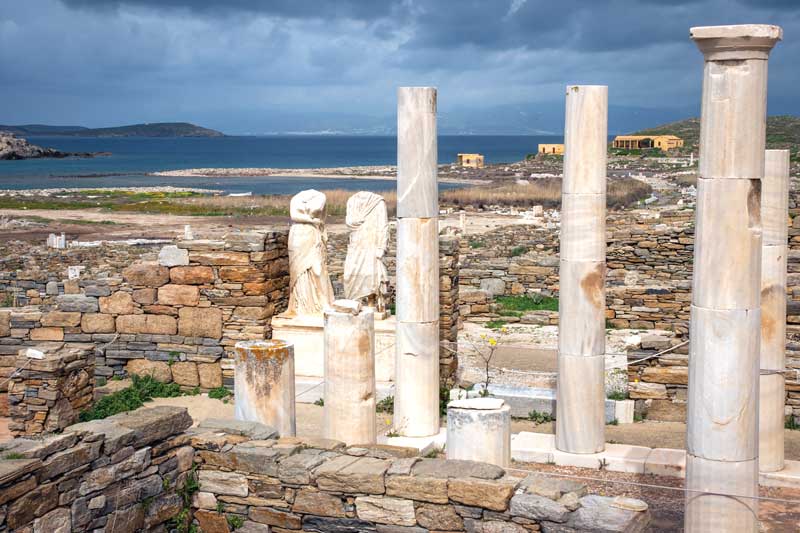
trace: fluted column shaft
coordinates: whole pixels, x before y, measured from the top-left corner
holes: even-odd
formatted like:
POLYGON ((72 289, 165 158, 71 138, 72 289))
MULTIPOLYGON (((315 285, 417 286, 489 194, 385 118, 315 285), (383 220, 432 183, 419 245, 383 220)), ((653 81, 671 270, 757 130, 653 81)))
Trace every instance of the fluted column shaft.
POLYGON ((439 259, 436 106, 437 91, 433 87, 402 87, 398 89, 397 252, 396 293, 396 361, 394 419, 394 429, 401 435, 413 437, 431 436, 439 432, 439 259))
POLYGON ((606 86, 568 86, 566 96, 565 149, 560 241, 558 367, 557 388, 556 446, 559 450, 572 453, 595 453, 604 450, 605 302, 606 241, 605 236, 608 90, 606 86))
POLYGON ((780 37, 780 27, 745 25, 691 28, 691 36, 705 57, 702 105, 690 335, 689 381, 687 415, 687 489, 740 496, 735 497, 686 492, 685 531, 689 532, 755 532, 758 528, 757 510, 758 472, 758 411, 762 224, 761 217, 761 181, 764 175, 767 63, 768 53, 780 37))

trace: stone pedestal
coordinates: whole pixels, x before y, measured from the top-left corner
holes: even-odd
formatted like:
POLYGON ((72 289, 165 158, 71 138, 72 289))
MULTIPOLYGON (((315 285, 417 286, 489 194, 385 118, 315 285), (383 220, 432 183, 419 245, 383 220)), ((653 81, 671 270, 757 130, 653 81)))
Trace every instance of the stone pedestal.
POLYGON ((234 384, 235 406, 235 416, 236 420, 260 422, 275 428, 282 437, 296 436, 295 393, 294 348, 292 344, 278 340, 266 341, 247 341, 239 342, 234 346, 235 358, 235 380, 234 384))
POLYGON ((767 150, 765 154, 765 173, 762 182, 762 203, 761 208, 763 235, 761 274, 761 314, 759 416, 759 470, 763 472, 775 472, 784 468, 785 378, 786 314, 786 296, 788 243, 788 210, 790 155, 789 150, 767 150))
POLYGON ((691 317, 691 335, 687 422, 687 488, 703 492, 686 493, 685 529, 687 533, 715 531, 758 531, 758 507, 756 499, 709 495, 705 492, 755 497, 758 491, 758 410, 762 228, 761 211, 761 180, 764 174, 767 68, 768 54, 783 33, 779 27, 764 25, 693 27, 690 34, 705 57, 700 140, 700 162, 698 184, 691 317))
POLYGON ((398 91, 398 170, 396 298, 397 313, 396 360, 396 389, 394 409, 394 428, 399 434, 409 437, 423 437, 435 435, 439 432, 439 257, 436 110, 436 89, 425 87, 400 87, 398 91))
MULTIPOLYGON (((277 316, 272 318, 272 339, 280 339, 293 345, 295 349, 295 375, 310 378, 318 378, 320 382, 324 376, 324 321, 322 316, 303 316, 291 317, 277 316)), ((375 380, 381 384, 388 385, 395 380, 395 344, 396 322, 395 317, 390 316, 383 320, 375 320, 374 325, 375 351, 375 380)))
POLYGON ((371 308, 362 308, 359 302, 351 300, 336 300, 332 307, 324 312, 325 375, 323 437, 345 442, 349 445, 358 444, 374 444, 376 440, 376 406, 374 316, 371 308))
POLYGON ((606 86, 568 86, 566 94, 565 148, 560 243, 558 377, 558 412, 556 420, 556 447, 563 452, 590 454, 604 450, 605 362, 605 225, 606 203, 607 119, 608 93, 606 86))
POLYGON ((478 461, 497 465, 501 467, 508 467, 511 459, 511 415, 510 408, 502 399, 492 398, 474 398, 450 402, 447 411, 447 442, 446 451, 447 459, 454 459, 478 461))

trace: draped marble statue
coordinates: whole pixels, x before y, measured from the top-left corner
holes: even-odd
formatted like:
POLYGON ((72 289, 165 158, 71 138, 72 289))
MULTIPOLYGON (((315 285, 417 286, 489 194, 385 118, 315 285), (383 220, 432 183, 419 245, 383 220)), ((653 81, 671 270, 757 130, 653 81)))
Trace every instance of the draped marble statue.
POLYGON ((371 192, 361 191, 350 197, 347 202, 346 223, 351 232, 344 268, 344 294, 347 299, 363 301, 376 310, 376 318, 386 311, 385 302, 388 291, 388 271, 383 259, 388 245, 389 232, 386 203, 381 196, 371 192))
POLYGON ((288 243, 290 275, 290 295, 286 316, 316 314, 321 314, 324 308, 330 305, 334 299, 333 290, 327 270, 327 235, 324 224, 325 220, 326 196, 322 193, 313 189, 302 191, 291 198, 290 215, 293 223, 290 229, 288 243))

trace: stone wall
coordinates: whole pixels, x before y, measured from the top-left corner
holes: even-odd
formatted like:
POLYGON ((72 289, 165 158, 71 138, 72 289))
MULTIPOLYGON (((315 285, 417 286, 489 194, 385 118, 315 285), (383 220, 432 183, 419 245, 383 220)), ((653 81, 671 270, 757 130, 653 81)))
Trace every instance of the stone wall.
POLYGON ((25 435, 30 436, 61 431, 66 427, 77 422, 79 413, 90 405, 93 399, 94 381, 94 345, 75 345, 65 349, 59 345, 51 346, 40 346, 40 350, 22 350, 16 359, 16 371, 11 379, 8 389, 9 412, 11 419, 9 429, 14 436, 25 435))
POLYGON ((635 499, 611 507, 612 498, 587 494, 585 486, 575 482, 520 472, 512 472, 485 463, 412 457, 410 449, 387 447, 346 447, 343 443, 326 439, 265 437, 261 429, 221 421, 202 425, 193 431, 192 442, 196 449, 200 489, 193 499, 194 519, 202 531, 228 533, 230 523, 238 523, 249 532, 272 532, 304 531, 350 533, 424 533, 428 531, 462 531, 492 533, 524 533, 538 531, 643 531, 649 520, 649 511, 628 510, 643 503, 635 499), (260 432, 261 436, 250 436, 253 430, 260 432))
POLYGON ((179 515, 185 507, 180 493, 192 472, 194 453, 189 437, 182 433, 193 423, 184 408, 160 407, 120 414, 105 419, 68 426, 62 433, 37 440, 16 439, 2 445, 4 459, 0 463, 0 531, 25 533, 36 532, 105 531, 109 533, 125 533, 135 531, 165 531, 164 524, 179 515))

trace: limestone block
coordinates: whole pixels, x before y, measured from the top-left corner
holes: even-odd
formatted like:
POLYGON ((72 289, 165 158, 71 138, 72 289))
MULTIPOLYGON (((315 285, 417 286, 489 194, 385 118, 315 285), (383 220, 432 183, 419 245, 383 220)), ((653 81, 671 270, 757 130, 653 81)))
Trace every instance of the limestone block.
POLYGON ((145 359, 132 359, 127 362, 125 369, 127 374, 133 374, 143 376, 150 376, 154 379, 160 382, 167 383, 172 381, 172 372, 169 365, 165 362, 161 361, 152 361, 145 359))
POLYGON ((210 266, 215 266, 219 265, 224 266, 248 265, 250 261, 249 253, 245 252, 210 252, 191 251, 189 255, 190 261, 201 265, 210 266))
POLYGON ((121 291, 117 291, 110 296, 99 298, 99 308, 101 313, 117 315, 134 314, 134 305, 131 293, 121 291))
POLYGON ((559 312, 559 354, 578 355, 597 355, 605 353, 605 261, 581 262, 566 261, 562 259, 560 263, 559 280, 560 291, 559 312))
POLYGON ((761 212, 763 231, 763 245, 786 246, 788 237, 788 211, 789 189, 790 155, 789 150, 765 150, 765 169, 763 178, 761 182, 761 212))
POLYGON ((191 285, 181 285, 169 284, 158 288, 158 294, 157 299, 160 305, 171 305, 194 306, 198 305, 199 301, 199 287, 191 285))
POLYGON ((416 519, 415 515, 414 504, 411 500, 380 496, 361 496, 356 498, 355 503, 357 515, 360 519, 383 524, 389 524, 401 526, 412 526, 416 525, 416 519))
POLYGON ((199 470, 198 475, 200 485, 206 492, 210 492, 217 495, 226 495, 244 497, 248 496, 248 485, 247 478, 242 474, 234 472, 228 472, 205 470, 199 470))
POLYGON ((510 408, 502 399, 490 398, 475 398, 450 402, 447 409, 447 444, 446 451, 448 459, 454 459, 478 461, 505 467, 510 466, 511 454, 511 415, 510 408))
POLYGON ((453 531, 462 531, 464 528, 464 522, 462 518, 451 505, 440 505, 428 503, 423 503, 418 505, 416 512, 416 519, 420 526, 428 530, 453 531))
POLYGON ((265 279, 265 272, 262 270, 253 266, 230 266, 226 267, 220 267, 219 272, 219 276, 223 281, 236 283, 247 282, 263 282, 265 279))
POLYGON ((81 313, 75 312, 51 311, 43 315, 41 321, 41 325, 45 327, 75 327, 79 325, 81 321, 81 313))
POLYGON ((99 310, 97 298, 85 296, 80 294, 64 294, 56 297, 56 306, 58 310, 66 312, 76 312, 87 313, 96 312, 99 310))
POLYGON ((372 444, 376 442, 377 434, 375 411, 376 398, 374 314, 370 308, 362 309, 357 301, 344 300, 359 305, 351 312, 344 312, 335 306, 342 300, 337 300, 332 308, 324 311, 324 400, 323 437, 351 444, 372 444))
POLYGON ((587 454, 600 452, 604 449, 605 413, 605 399, 604 382, 605 356, 574 356, 561 353, 558 358, 556 432, 556 447, 560 451, 578 454, 587 454))
POLYGON ((30 339, 33 341, 60 341, 64 340, 64 332, 63 328, 57 327, 43 327, 30 330, 30 339))
POLYGON ((688 367, 671 366, 669 367, 647 367, 643 370, 642 377, 642 382, 649 382, 667 384, 675 384, 688 385, 689 372, 688 367))
POLYGON ((394 427, 402 435, 412 437, 433 435, 439 432, 439 325, 437 321, 426 323, 397 323, 396 338, 396 347, 394 427))
POLYGON ((136 289, 132 291, 132 298, 135 303, 146 305, 150 305, 155 304, 157 295, 157 290, 153 288, 145 288, 143 289, 136 289))
POLYGON ((561 259, 571 261, 605 261, 606 253, 605 225, 606 209, 606 198, 604 194, 592 194, 575 193, 562 195, 562 207, 561 228, 559 238, 561 259))
POLYGON ((699 178, 697 182, 696 239, 694 258, 692 303, 697 306, 716 309, 750 309, 758 307, 761 277, 761 245, 760 181, 741 179, 711 180, 699 178), (704 272, 711 275, 713 279, 703 279, 704 272))
POLYGON ((505 511, 508 507, 516 487, 516 480, 510 479, 489 480, 470 478, 455 478, 448 481, 448 495, 451 500, 465 505, 476 506, 495 511, 505 511))
POLYGON ((221 368, 219 363, 197 363, 197 367, 200 387, 204 389, 211 389, 220 387, 223 385, 221 368))
POLYGON ((243 341, 236 344, 234 349, 235 355, 235 416, 237 420, 259 422, 276 428, 283 437, 294 436, 296 432, 295 407, 295 389, 294 350, 291 344, 277 340, 270 341, 243 341))
POLYGON ((169 269, 166 267, 149 263, 139 263, 126 268, 122 273, 124 280, 133 286, 146 287, 159 287, 165 284, 169 281, 169 269))
POLYGON ((158 260, 159 265, 167 267, 181 266, 189 264, 189 257, 188 250, 180 248, 174 245, 167 245, 162 248, 159 253, 158 260))
POLYGON ((439 319, 439 282, 438 219, 434 217, 425 219, 410 218, 397 220, 397 259, 396 314, 398 322, 430 322, 439 319))
POLYGON ((175 335, 177 332, 177 322, 174 317, 163 315, 121 315, 116 318, 116 330, 120 333, 138 333, 168 335, 175 335))
POLYGON ((689 365, 690 378, 688 395, 687 450, 692 455, 718 461, 743 461, 756 459, 758 452, 757 404, 758 394, 760 310, 713 310, 692 306, 690 331, 694 332, 691 337, 689 365))
POLYGON ((299 513, 312 514, 319 516, 334 517, 346 517, 343 503, 341 498, 337 496, 311 489, 303 488, 296 493, 292 508, 293 512, 299 513))
POLYGON ((197 364, 193 362, 174 362, 170 367, 173 381, 180 385, 193 387, 200 385, 197 368, 197 364))
POLYGON ((397 163, 397 214, 398 218, 432 218, 438 216, 437 153, 437 128, 436 124, 437 92, 433 87, 399 87, 397 95, 398 100, 397 163))
POLYGON ((185 266, 181 267, 174 267, 169 270, 169 278, 171 283, 181 285, 199 285, 212 283, 214 279, 214 272, 212 267, 206 266, 185 266))
POLYGON ((628 383, 628 389, 629 397, 633 399, 664 399, 668 398, 666 385, 662 383, 650 383, 639 381, 628 383))
POLYGON ((178 333, 183 336, 190 337, 201 337, 219 339, 222 337, 222 310, 216 307, 206 308, 184 307, 179 309, 178 314, 178 333))
POLYGON ((333 492, 351 492, 367 494, 385 494, 385 474, 390 465, 390 461, 368 457, 339 456, 326 462, 315 470, 318 486, 321 490, 333 492))
POLYGON ((689 491, 686 496, 685 519, 687 525, 691 524, 695 531, 758 531, 757 500, 751 498, 758 495, 758 460, 734 462, 706 460, 687 453, 685 486, 688 490, 745 496, 750 498, 737 498, 730 496, 719 496, 689 491))
POLYGON ((760 375, 760 385, 758 429, 759 439, 758 455, 760 472, 775 472, 784 468, 784 429, 785 423, 784 406, 786 397, 784 376, 780 374, 760 375))
POLYGON ((0 337, 5 337, 11 334, 10 320, 11 321, 11 311, 0 311, 0 337))
POLYGON ((85 333, 114 333, 116 328, 115 325, 115 318, 111 315, 96 313, 83 313, 81 320, 81 330, 85 333))
POLYGON ((604 86, 567 86, 566 94, 564 177, 562 187, 563 193, 605 194, 606 190, 607 130, 608 88, 604 86))

